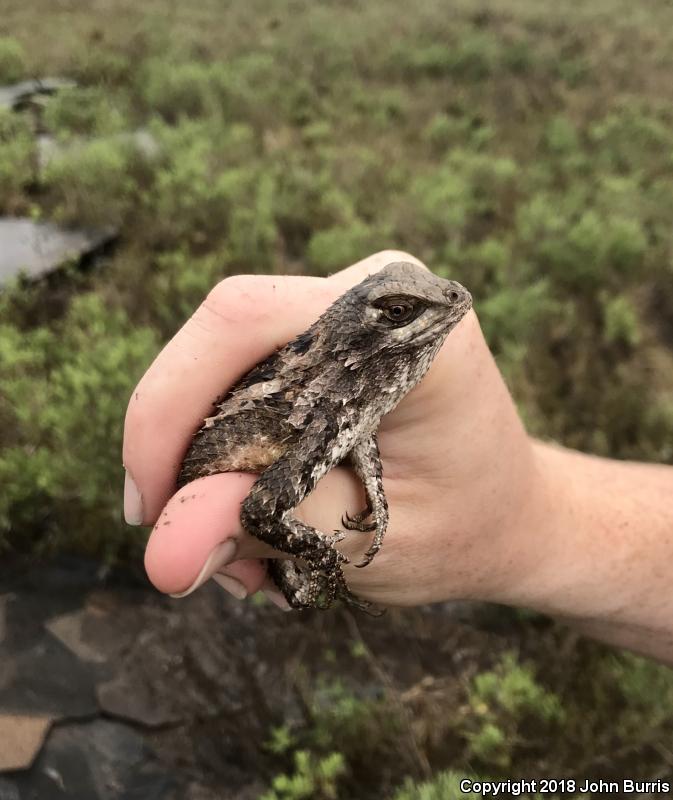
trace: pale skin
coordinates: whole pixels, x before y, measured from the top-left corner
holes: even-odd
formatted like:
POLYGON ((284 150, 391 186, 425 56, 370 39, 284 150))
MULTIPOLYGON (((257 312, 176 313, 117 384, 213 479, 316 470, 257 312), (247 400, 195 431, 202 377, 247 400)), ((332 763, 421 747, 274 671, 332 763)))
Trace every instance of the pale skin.
MULTIPOLYGON (((481 600, 534 609, 562 619, 590 636, 673 664, 673 594, 670 590, 669 566, 673 560, 673 468, 596 458, 536 441, 528 436, 481 332, 476 314, 472 311, 449 336, 424 380, 381 423, 379 441, 391 521, 382 551, 366 569, 344 568, 349 585, 357 595, 383 605, 404 606, 456 599, 481 600)), ((285 603, 266 578, 264 558, 278 554, 243 531, 238 520, 240 504, 255 478, 249 474, 223 474, 200 479, 174 494, 176 474, 191 435, 211 411, 214 400, 262 358, 305 329, 346 289, 391 261, 418 261, 407 253, 383 251, 331 277, 239 276, 221 281, 158 356, 133 392, 126 417, 123 458, 128 475, 124 506, 129 523, 154 525, 144 560, 150 580, 161 592, 187 594, 212 577, 239 598, 263 589, 279 606, 285 603)), ((337 468, 327 475, 299 508, 298 517, 324 531, 338 529, 344 509, 354 514, 364 506, 362 487, 348 468, 337 468)), ((370 536, 351 532, 338 547, 355 561, 366 549, 370 536)))

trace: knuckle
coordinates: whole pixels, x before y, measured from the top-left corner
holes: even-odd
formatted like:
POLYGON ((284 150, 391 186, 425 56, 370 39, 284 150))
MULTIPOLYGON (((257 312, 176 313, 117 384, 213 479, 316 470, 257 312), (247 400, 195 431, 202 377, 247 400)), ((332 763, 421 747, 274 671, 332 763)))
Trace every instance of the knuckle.
POLYGON ((234 275, 219 281, 210 291, 206 297, 203 305, 220 314, 239 308, 243 304, 252 304, 257 281, 257 276, 247 275, 234 275))
POLYGON ((235 275, 223 279, 212 288, 194 315, 198 322, 205 328, 219 327, 222 323, 227 327, 259 322, 267 317, 269 304, 270 282, 268 276, 256 275, 235 275))
POLYGON ((424 268, 427 268, 425 264, 417 257, 406 251, 391 248, 379 251, 372 257, 386 264, 399 261, 412 262, 424 268))

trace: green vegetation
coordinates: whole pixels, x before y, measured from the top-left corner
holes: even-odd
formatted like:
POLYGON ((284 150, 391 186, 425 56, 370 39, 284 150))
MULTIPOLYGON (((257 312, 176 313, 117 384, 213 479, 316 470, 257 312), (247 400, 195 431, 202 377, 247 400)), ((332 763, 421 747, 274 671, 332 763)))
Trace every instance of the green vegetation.
POLYGON ((20 80, 23 76, 25 68, 25 57, 23 48, 21 43, 14 38, 7 36, 0 36, 0 83, 11 83, 20 80))
MULTIPOLYGON (((3 552, 85 552, 110 562, 137 558, 140 541, 120 523, 120 436, 128 394, 158 349, 218 279, 241 271, 329 273, 380 248, 405 248, 472 289, 483 328, 531 431, 595 453, 673 463, 673 83, 670 79, 673 6, 659 1, 644 5, 615 0, 582 3, 497 0, 486 5, 428 0, 411 9, 399 0, 365 3, 299 2, 111 2, 98 6, 7 0, 0 22, 0 84, 40 74, 68 76, 78 84, 23 112, 0 111, 0 213, 73 223, 119 226, 120 241, 101 269, 82 275, 73 268, 53 286, 14 285, 0 297, 0 541, 3 552), (46 165, 38 159, 37 135, 47 131, 60 145, 46 165), (157 145, 150 153, 133 135, 149 131, 157 145)), ((580 643, 561 646, 558 632, 513 656, 507 649, 453 679, 443 702, 423 687, 413 699, 388 687, 383 698, 363 698, 343 684, 310 683, 306 720, 270 733, 268 756, 275 764, 266 799, 393 797, 397 800, 444 800, 456 797, 461 774, 588 776, 665 774, 673 712, 673 678, 662 668, 580 643), (431 781, 426 764, 441 773, 431 781)))
POLYGON ((470 722, 475 728, 468 733, 469 752, 474 759, 493 767, 507 767, 513 762, 512 753, 520 747, 533 747, 541 741, 546 741, 564 721, 564 712, 558 697, 536 683, 531 668, 519 665, 514 654, 507 652, 495 670, 483 672, 475 677, 469 693, 470 722))
MULTIPOLYGON (((466 4, 448 17, 437 0, 428 0, 416 16, 384 4, 333 9, 327 4, 301 4, 291 23, 280 7, 203 4, 192 14, 157 1, 121 14, 113 5, 93 17, 82 8, 65 17, 49 7, 39 17, 14 3, 0 26, 0 76, 6 81, 32 74, 62 74, 78 83, 44 102, 42 112, 0 113, 0 210, 70 223, 119 226, 122 240, 106 269, 78 288, 110 299, 110 304, 87 303, 74 315, 59 300, 55 313, 37 315, 53 334, 75 342, 82 325, 107 330, 99 314, 125 315, 128 334, 117 332, 117 348, 137 350, 133 337, 161 342, 219 278, 240 271, 303 271, 325 274, 385 246, 416 252, 438 271, 464 281, 474 294, 483 327, 532 431, 597 453, 662 461, 673 461, 672 238, 669 209, 673 206, 673 130, 667 60, 666 6, 644 15, 614 0, 606 4, 621 22, 606 29, 600 10, 577 10, 576 26, 546 3, 510 13, 506 4, 479 11, 466 4), (36 131, 50 131, 61 147, 38 169, 36 131), (151 152, 142 147, 136 132, 142 129, 156 141, 151 152)), ((106 554, 125 548, 126 532, 109 521, 116 497, 119 429, 128 392, 154 351, 135 356, 112 388, 103 363, 75 352, 62 353, 63 367, 107 388, 108 401, 118 409, 117 426, 99 424, 100 405, 75 427, 55 412, 49 437, 22 412, 56 368, 28 309, 44 296, 21 287, 3 298, 3 324, 10 327, 4 347, 21 351, 1 364, 0 380, 21 383, 26 399, 15 393, 3 401, 11 435, 0 443, 0 469, 7 477, 0 540, 26 524, 25 508, 40 508, 61 545, 78 547, 85 538, 58 509, 100 508, 100 518, 90 523, 111 537, 106 554), (31 490, 15 473, 17 451, 47 453, 56 439, 68 443, 72 483, 66 503, 57 482, 31 490), (94 440, 104 481, 86 456, 94 440)))
POLYGON ((393 800, 462 800, 470 795, 461 790, 460 785, 462 780, 468 776, 451 772, 441 772, 431 781, 415 784, 412 780, 407 780, 402 788, 394 795, 393 800))
MULTIPOLYGON (((669 668, 626 654, 618 655, 586 641, 568 648, 568 633, 551 627, 532 636, 530 658, 507 648, 507 638, 498 643, 489 660, 483 652, 459 681, 454 677, 424 678, 404 690, 382 672, 382 665, 362 641, 338 658, 338 674, 359 675, 358 679, 326 678, 335 674, 335 656, 326 651, 312 679, 302 668, 295 681, 303 712, 300 718, 271 729, 265 749, 274 765, 270 792, 263 800, 300 800, 305 797, 404 800, 451 800, 465 796, 460 789, 460 780, 521 780, 523 776, 575 781, 577 791, 521 795, 526 798, 563 796, 582 797, 578 788, 601 772, 609 778, 652 775, 657 768, 668 777, 667 748, 673 717, 673 674, 669 668), (379 692, 372 698, 371 678, 379 683, 379 692), (362 675, 362 661, 372 670, 362 675), (429 766, 438 771, 428 778, 429 766)), ((522 631, 531 622, 521 618, 522 631)))
POLYGON ((334 752, 318 760, 308 751, 300 750, 294 752, 294 771, 292 775, 279 775, 273 781, 272 790, 261 796, 260 800, 335 800, 339 797, 337 783, 344 770, 343 758, 339 753, 334 752))
POLYGON ((5 490, 0 494, 0 530, 4 530, 3 547, 24 551, 30 548, 42 553, 74 548, 111 559, 120 546, 118 488, 119 475, 118 454, 121 448, 120 401, 132 389, 131 376, 139 372, 158 347, 158 340, 152 329, 133 326, 122 308, 107 308, 104 297, 90 292, 74 298, 63 319, 49 327, 43 325, 21 332, 9 324, 0 325, 0 370, 3 390, 0 399, 2 454, 0 461, 0 479, 5 490), (72 441, 77 440, 78 448, 73 450, 72 441), (84 453, 89 470, 83 467, 84 453))

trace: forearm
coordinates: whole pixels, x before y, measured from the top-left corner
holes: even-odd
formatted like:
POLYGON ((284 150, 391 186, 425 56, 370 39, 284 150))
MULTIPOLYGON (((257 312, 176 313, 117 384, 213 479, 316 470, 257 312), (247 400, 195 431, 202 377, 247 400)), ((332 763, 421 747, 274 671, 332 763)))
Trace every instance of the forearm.
POLYGON ((539 443, 534 443, 537 465, 537 486, 527 525, 522 526, 520 546, 527 565, 526 578, 511 588, 503 601, 536 609, 569 622, 588 635, 673 663, 673 593, 671 585, 671 565, 673 561, 673 467, 607 460, 539 443))

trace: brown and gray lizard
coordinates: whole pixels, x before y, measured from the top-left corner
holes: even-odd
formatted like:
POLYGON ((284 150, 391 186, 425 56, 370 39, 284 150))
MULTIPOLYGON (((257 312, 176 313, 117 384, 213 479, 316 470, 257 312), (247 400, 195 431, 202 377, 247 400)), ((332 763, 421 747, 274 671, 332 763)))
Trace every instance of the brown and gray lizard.
POLYGON ((389 519, 376 434, 380 421, 423 377, 447 335, 472 306, 471 295, 460 283, 445 280, 414 264, 401 262, 387 266, 341 295, 309 329, 252 369, 231 389, 195 435, 181 467, 177 486, 210 474, 233 471, 261 472, 241 508, 241 523, 246 530, 277 549, 300 560, 270 560, 270 573, 293 608, 328 607, 336 597, 365 611, 372 605, 350 593, 341 568, 348 561, 334 546, 346 535, 341 531, 325 534, 298 520, 292 512, 331 468, 347 460, 363 484, 368 506, 353 517, 346 514, 341 522, 347 530, 376 531, 360 567, 366 566, 380 549, 389 519))

